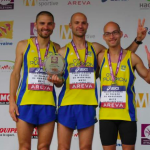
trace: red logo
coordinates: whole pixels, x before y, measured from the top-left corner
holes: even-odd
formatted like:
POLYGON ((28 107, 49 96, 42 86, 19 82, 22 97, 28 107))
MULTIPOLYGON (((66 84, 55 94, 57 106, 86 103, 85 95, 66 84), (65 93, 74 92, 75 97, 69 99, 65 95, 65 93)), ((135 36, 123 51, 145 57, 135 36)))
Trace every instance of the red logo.
POLYGON ((17 133, 17 128, 0 128, 0 133, 17 133))
POLYGON ((0 22, 0 38, 4 38, 11 39, 13 38, 13 21, 3 21, 5 22, 0 22))
POLYGON ((35 127, 33 132, 32 135, 32 139, 37 139, 38 137, 38 132, 37 127, 35 127))
POLYGON ((81 1, 77 0, 79 1, 70 1, 69 0, 68 5, 91 5, 90 1, 81 1))
POLYGON ((8 105, 9 103, 10 94, 8 93, 0 93, 0 105, 8 105))

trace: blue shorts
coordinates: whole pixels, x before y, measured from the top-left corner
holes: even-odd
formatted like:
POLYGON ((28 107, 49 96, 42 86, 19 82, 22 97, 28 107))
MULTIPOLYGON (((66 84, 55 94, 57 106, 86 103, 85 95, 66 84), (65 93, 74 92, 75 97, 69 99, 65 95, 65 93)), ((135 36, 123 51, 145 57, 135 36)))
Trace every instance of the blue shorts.
POLYGON ((94 106, 84 105, 70 105, 66 106, 60 106, 60 108, 58 110, 58 122, 63 125, 70 128, 75 129, 80 129, 89 127, 93 125, 97 122, 96 114, 96 110, 94 106))
POLYGON ((49 122, 55 121, 56 119, 56 107, 49 105, 20 105, 18 108, 19 112, 19 116, 16 116, 20 119, 28 123, 34 124, 35 126, 48 123, 49 122))

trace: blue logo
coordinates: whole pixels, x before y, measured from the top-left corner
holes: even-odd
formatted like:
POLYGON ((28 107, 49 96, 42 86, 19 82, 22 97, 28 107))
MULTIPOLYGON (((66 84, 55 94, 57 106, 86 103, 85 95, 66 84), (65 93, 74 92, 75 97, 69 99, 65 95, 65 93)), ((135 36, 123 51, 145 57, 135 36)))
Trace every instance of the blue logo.
POLYGON ((147 29, 147 32, 150 36, 150 28, 146 27, 145 28, 147 29))
POLYGON ((102 0, 102 2, 106 2, 108 0, 102 0))

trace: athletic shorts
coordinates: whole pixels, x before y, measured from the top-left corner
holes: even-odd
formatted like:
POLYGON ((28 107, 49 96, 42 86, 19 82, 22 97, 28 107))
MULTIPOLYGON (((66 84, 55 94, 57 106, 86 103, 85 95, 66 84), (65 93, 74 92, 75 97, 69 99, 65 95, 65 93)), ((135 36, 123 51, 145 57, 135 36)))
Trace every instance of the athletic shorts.
POLYGON ((100 127, 100 134, 101 142, 103 146, 107 146, 116 144, 117 140, 118 132, 119 132, 122 144, 129 145, 135 145, 137 134, 137 126, 136 121, 130 121, 114 120, 101 120, 99 121, 100 127))
POLYGON ((84 105, 70 105, 66 106, 60 106, 60 108, 58 110, 58 122, 63 125, 69 128, 74 129, 81 129, 89 127, 93 125, 97 122, 96 115, 96 110, 94 106, 84 105))
POLYGON ((16 116, 20 119, 28 123, 34 124, 36 126, 43 124, 45 124, 49 122, 55 121, 56 119, 56 107, 49 105, 20 105, 18 108, 19 112, 19 116, 16 116))

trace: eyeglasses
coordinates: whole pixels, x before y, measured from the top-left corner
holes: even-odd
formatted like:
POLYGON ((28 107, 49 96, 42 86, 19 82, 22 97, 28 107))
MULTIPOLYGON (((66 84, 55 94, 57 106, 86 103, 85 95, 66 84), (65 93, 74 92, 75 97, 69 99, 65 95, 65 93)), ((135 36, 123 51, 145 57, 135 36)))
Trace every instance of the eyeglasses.
POLYGON ((121 31, 116 30, 112 32, 105 32, 104 35, 105 37, 109 37, 112 33, 113 36, 117 36, 120 32, 121 31))

